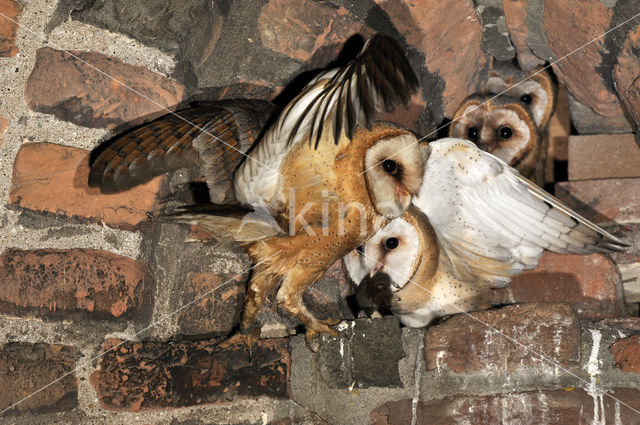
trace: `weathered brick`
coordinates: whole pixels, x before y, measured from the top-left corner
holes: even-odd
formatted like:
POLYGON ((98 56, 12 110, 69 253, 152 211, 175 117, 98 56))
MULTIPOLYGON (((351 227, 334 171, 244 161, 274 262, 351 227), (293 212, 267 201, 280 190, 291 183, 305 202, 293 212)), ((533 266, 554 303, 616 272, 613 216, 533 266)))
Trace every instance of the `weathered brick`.
POLYGON ((640 373, 640 335, 636 335, 624 338, 617 341, 611 346, 611 352, 613 353, 615 361, 618 367, 625 371, 637 373, 640 373))
POLYGON ((164 194, 166 177, 160 176, 149 182, 122 193, 109 195, 101 194, 99 188, 88 188, 89 152, 81 149, 46 143, 30 143, 22 146, 18 153, 14 164, 9 203, 27 209, 90 219, 121 228, 130 229, 147 219, 149 215, 158 210, 158 199, 164 194))
POLYGON ((18 53, 18 49, 16 45, 17 32, 19 23, 19 15, 22 11, 22 6, 19 2, 12 0, 0 0, 0 14, 4 15, 0 17, 0 57, 10 57, 14 56, 18 53))
POLYGON ((640 177, 640 149, 637 145, 633 134, 596 134, 598 135, 569 136, 569 180, 579 180, 596 179, 640 177))
POLYGON ((135 123, 134 120, 148 119, 166 113, 166 109, 176 105, 183 99, 184 87, 175 81, 161 76, 142 67, 127 64, 115 58, 105 56, 95 52, 84 52, 78 51, 66 52, 45 47, 38 50, 36 54, 36 62, 25 86, 25 96, 28 107, 35 111, 52 114, 60 119, 88 127, 104 127, 111 128, 124 123, 135 123))
POLYGON ((611 117, 625 115, 616 96, 608 88, 601 75, 596 70, 602 61, 603 39, 595 39, 608 30, 612 16, 612 10, 607 8, 600 0, 587 0, 577 3, 570 3, 563 0, 545 0, 544 5, 543 28, 549 47, 557 58, 565 57, 562 61, 553 64, 553 69, 560 82, 566 85, 569 92, 581 103, 588 106, 600 115, 611 117), (580 54, 572 54, 576 48, 580 48, 580 54))
POLYGON ((223 350, 218 347, 215 340, 205 340, 186 342, 158 342, 152 341, 136 342, 112 339, 105 341, 98 368, 91 376, 90 381, 97 391, 99 401, 104 409, 136 411, 171 408, 212 403, 221 403, 263 396, 279 399, 290 398, 289 377, 291 361, 286 339, 259 340, 254 346, 250 355, 245 345, 236 345, 223 350))
POLYGON ((516 50, 518 63, 522 69, 529 70, 534 68, 544 62, 533 54, 527 43, 526 39, 528 34, 527 12, 526 8, 529 1, 523 0, 502 0, 502 4, 505 16, 506 23, 512 43, 516 50))
POLYGON ((76 317, 99 319, 133 319, 139 321, 147 321, 152 306, 153 280, 146 266, 134 260, 105 251, 84 249, 59 250, 53 249, 29 250, 7 249, 0 258, 0 311, 12 314, 34 314, 40 316, 65 319, 76 317))
POLYGON ((376 2, 387 14, 400 33, 404 35, 407 42, 424 53, 424 65, 427 70, 443 79, 445 84, 443 95, 445 116, 452 117, 462 101, 471 93, 476 92, 480 87, 490 64, 489 57, 481 50, 482 28, 471 0, 444 2, 436 0, 406 0, 400 1, 376 0, 376 2))
POLYGON ((640 223, 640 178, 628 178, 626 179, 605 179, 587 180, 557 183, 555 187, 555 194, 561 201, 580 214, 597 223, 612 221, 619 223, 640 223))
POLYGON ((222 87, 217 87, 206 90, 206 96, 202 96, 202 100, 208 100, 237 99, 255 99, 270 100, 282 90, 282 87, 271 87, 262 82, 243 81, 234 84, 222 87))
POLYGON ((180 311, 178 321, 181 331, 185 335, 222 336, 230 334, 232 330, 240 321, 246 288, 246 275, 239 276, 228 274, 200 273, 189 273, 185 281, 182 305, 192 304, 180 311))
POLYGON ((527 302, 558 302, 570 304, 580 315, 590 319, 614 318, 624 314, 620 276, 616 264, 609 258, 603 254, 583 255, 570 255, 545 252, 540 261, 538 267, 515 277, 509 287, 493 291, 492 300, 493 304, 509 304, 527 302))
POLYGON ((635 121, 636 125, 640 125, 640 82, 637 77, 640 73, 639 48, 640 50, 640 26, 638 26, 629 33, 621 51, 618 56, 613 71, 613 76, 616 90, 622 103, 628 112, 629 117, 635 121))
POLYGON ((326 62, 326 57, 335 57, 338 51, 349 37, 355 34, 361 34, 366 38, 373 34, 372 30, 355 20, 344 6, 335 6, 327 2, 308 0, 292 3, 285 0, 271 0, 263 7, 258 20, 258 27, 263 44, 273 50, 304 62, 314 62, 311 57, 319 55, 326 62))
POLYGON ((9 343, 0 347, 0 411, 15 404, 12 408, 6 411, 5 415, 16 415, 30 411, 39 413, 71 410, 77 406, 77 395, 78 391, 76 376, 73 372, 78 354, 73 347, 61 345, 18 343, 9 343))
POLYGON ((458 315, 439 325, 429 328, 425 341, 425 359, 428 371, 443 367, 457 373, 502 373, 525 372, 529 370, 554 370, 554 366, 541 358, 539 354, 569 370, 575 370, 579 365, 580 324, 576 315, 570 307, 564 304, 533 303, 510 306, 501 309, 472 313, 468 315, 458 315))
MULTIPOLYGON (((314 360, 317 365, 319 378, 330 388, 342 388, 397 387, 401 387, 402 383, 398 368, 399 361, 406 355, 403 349, 399 320, 394 316, 389 315, 378 319, 358 319, 348 324, 344 323, 338 326, 342 336, 335 338, 323 338, 320 342, 319 348, 314 360)), ((313 355, 309 352, 305 355, 313 355)))
MULTIPOLYGON (((599 395, 596 390, 588 391, 577 389, 569 391, 563 390, 538 391, 478 396, 458 394, 438 400, 422 401, 418 402, 416 410, 416 424, 456 425, 471 424, 591 424, 599 423, 632 424, 638 423, 638 413, 640 390, 621 388, 607 389, 607 393, 612 397, 599 395)), ((411 398, 385 403, 371 413, 372 425, 398 425, 411 423, 411 398)))
POLYGON ((347 296, 353 293, 354 289, 351 283, 347 281, 342 265, 342 261, 338 260, 328 269, 320 280, 309 287, 303 296, 303 300, 311 312, 319 318, 328 318, 353 319, 353 315, 346 301, 347 296))

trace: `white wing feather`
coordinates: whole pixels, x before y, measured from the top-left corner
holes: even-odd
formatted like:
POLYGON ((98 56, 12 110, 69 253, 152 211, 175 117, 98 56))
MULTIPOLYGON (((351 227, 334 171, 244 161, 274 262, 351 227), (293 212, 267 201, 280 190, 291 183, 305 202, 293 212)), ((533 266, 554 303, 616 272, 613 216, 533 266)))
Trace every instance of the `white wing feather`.
POLYGON ((513 169, 491 154, 481 151, 473 143, 460 139, 445 138, 422 146, 430 152, 419 197, 414 198, 414 204, 427 215, 437 234, 440 242, 450 257, 458 276, 463 279, 481 279, 492 286, 499 287, 508 284, 512 276, 536 266, 544 249, 560 253, 577 253, 581 254, 625 249, 625 243, 572 211, 558 200, 523 178, 513 169))

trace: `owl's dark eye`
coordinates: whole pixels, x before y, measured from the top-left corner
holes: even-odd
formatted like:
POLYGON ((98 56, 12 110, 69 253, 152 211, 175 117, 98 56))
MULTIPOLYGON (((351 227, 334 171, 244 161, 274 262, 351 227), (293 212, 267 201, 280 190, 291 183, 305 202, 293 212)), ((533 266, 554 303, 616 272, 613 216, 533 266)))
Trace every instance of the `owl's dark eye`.
POLYGON ((475 127, 469 127, 468 130, 467 135, 469 140, 474 141, 477 139, 478 135, 478 129, 475 127))
POLYGON ((531 94, 523 94, 520 99, 523 103, 528 104, 530 104, 531 103, 533 99, 531 94))
POLYGON ((512 129, 510 127, 504 126, 499 129, 499 137, 503 139, 509 139, 512 137, 513 133, 512 129))
POLYGON ((382 162, 383 169, 388 173, 391 174, 396 174, 398 167, 396 161, 389 159, 387 159, 382 162))
POLYGON ((398 247, 399 243, 399 242, 398 238, 394 237, 390 238, 385 241, 385 246, 388 250, 392 250, 398 247))
POLYGON ((361 255, 364 254, 364 245, 361 245, 356 248, 357 253, 361 255))

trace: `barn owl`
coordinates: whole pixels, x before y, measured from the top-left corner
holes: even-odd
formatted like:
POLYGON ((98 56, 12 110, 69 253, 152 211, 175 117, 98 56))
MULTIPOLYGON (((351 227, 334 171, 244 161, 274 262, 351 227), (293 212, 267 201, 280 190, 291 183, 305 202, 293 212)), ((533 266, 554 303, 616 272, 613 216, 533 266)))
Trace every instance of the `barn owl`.
POLYGON ((390 307, 405 325, 415 327, 427 326, 435 317, 488 307, 488 289, 504 287, 510 283, 512 277, 537 265, 544 249, 559 253, 583 254, 623 250, 627 244, 572 211, 556 199, 522 177, 500 159, 480 150, 467 140, 449 138, 421 145, 426 160, 423 184, 410 209, 378 232, 361 247, 349 253, 344 260, 347 271, 353 281, 366 283, 370 279, 388 279, 392 294, 390 307))
POLYGON ((530 71, 522 71, 513 61, 496 61, 486 86, 488 93, 506 95, 517 99, 523 104, 528 105, 535 123, 541 132, 545 129, 555 109, 557 94, 557 83, 548 68, 540 67, 530 71))
MULTIPOLYGON (((416 137, 409 131, 390 124, 371 124, 375 111, 389 111, 397 104, 406 103, 418 86, 417 78, 397 44, 386 36, 374 36, 367 42, 357 58, 345 67, 323 72, 310 82, 297 97, 288 104, 255 144, 233 174, 234 197, 244 205, 235 215, 214 207, 183 211, 175 216, 179 220, 195 224, 216 235, 242 242, 254 263, 253 274, 248 287, 240 330, 227 344, 239 341, 251 345, 260 335, 253 322, 268 293, 280 283, 276 298, 289 313, 305 324, 307 341, 313 349, 312 336, 319 332, 337 334, 329 326, 337 321, 316 319, 302 303, 302 293, 323 275, 330 265, 366 240, 390 220, 400 215, 408 208, 422 181, 423 161, 416 137)), ((166 169, 185 164, 175 160, 162 162, 158 157, 168 154, 195 166, 215 167, 218 162, 202 153, 221 149, 213 137, 199 138, 202 131, 190 130, 197 136, 177 137, 169 130, 157 137, 163 139, 154 151, 144 145, 144 137, 131 137, 114 151, 107 148, 95 160, 89 180, 105 188, 129 186, 127 175, 150 175, 136 169, 154 161, 166 169)), ((146 134, 144 127, 135 131, 146 134)))
POLYGON ((513 98, 504 95, 494 98, 490 95, 473 95, 465 99, 454 116, 450 126, 450 136, 470 140, 483 150, 493 154, 518 170, 524 177, 529 178, 540 186, 544 186, 544 168, 547 148, 530 112, 529 107, 513 98))

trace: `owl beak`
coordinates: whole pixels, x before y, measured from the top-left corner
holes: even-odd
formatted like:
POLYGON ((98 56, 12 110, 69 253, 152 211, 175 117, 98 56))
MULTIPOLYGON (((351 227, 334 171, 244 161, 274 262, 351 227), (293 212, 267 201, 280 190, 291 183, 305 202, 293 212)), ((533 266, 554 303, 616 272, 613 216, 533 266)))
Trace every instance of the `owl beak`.
POLYGON ((384 268, 384 264, 380 264, 370 271, 369 276, 371 278, 372 278, 379 272, 383 272, 384 268))

